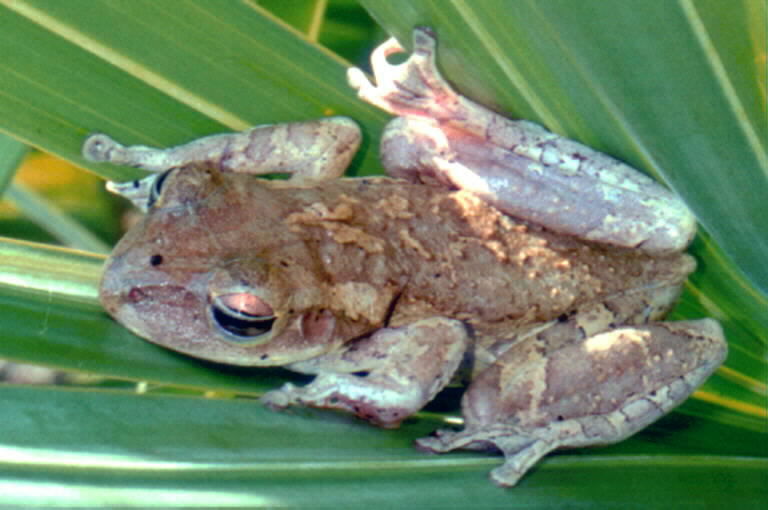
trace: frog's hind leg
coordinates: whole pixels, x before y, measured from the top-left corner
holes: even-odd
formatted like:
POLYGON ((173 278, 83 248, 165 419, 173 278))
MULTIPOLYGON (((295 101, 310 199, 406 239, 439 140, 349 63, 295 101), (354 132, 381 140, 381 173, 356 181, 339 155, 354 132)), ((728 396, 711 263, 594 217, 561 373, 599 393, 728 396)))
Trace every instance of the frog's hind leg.
POLYGON ((198 164, 209 165, 223 172, 234 172, 256 174, 285 173, 300 178, 319 180, 336 178, 341 176, 359 147, 361 137, 359 128, 355 122, 345 117, 330 117, 313 121, 258 126, 242 132, 208 136, 183 145, 166 149, 158 149, 140 145, 126 147, 104 134, 93 134, 85 140, 82 150, 83 156, 89 161, 104 162, 141 168, 153 172, 162 172, 169 169, 198 164))
POLYGON ((382 145, 383 163, 389 174, 413 178, 426 171, 428 182, 435 173, 442 174, 437 180, 452 187, 472 191, 508 214, 528 220, 558 232, 598 242, 656 253, 682 251, 692 239, 696 229, 695 217, 680 198, 668 189, 626 164, 572 140, 561 137, 532 122, 511 120, 457 93, 439 72, 435 62, 436 42, 433 32, 424 28, 415 28, 413 35, 413 51, 405 62, 395 65, 387 62, 387 56, 404 50, 393 38, 374 50, 371 59, 376 85, 372 84, 360 69, 348 70, 349 81, 362 100, 408 120, 387 126, 382 145))
POLYGON ((477 449, 495 447, 505 454, 505 463, 490 474, 498 485, 511 486, 544 455, 556 448, 608 444, 620 441, 645 427, 685 400, 725 360, 726 344, 719 324, 711 318, 693 321, 663 322, 639 326, 615 328, 549 351, 533 337, 513 346, 473 381, 462 402, 466 428, 461 431, 441 431, 435 436, 418 440, 418 446, 427 451, 444 452, 459 448, 477 449))

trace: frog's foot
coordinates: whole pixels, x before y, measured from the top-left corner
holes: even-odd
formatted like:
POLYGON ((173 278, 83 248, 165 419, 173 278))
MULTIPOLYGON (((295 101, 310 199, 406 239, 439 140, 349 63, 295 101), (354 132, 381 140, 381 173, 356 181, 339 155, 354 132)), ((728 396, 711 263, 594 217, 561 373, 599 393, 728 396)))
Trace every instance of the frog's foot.
POLYGON ((419 440, 419 448, 440 453, 458 448, 497 448, 505 454, 505 464, 491 474, 499 485, 512 485, 540 458, 556 448, 616 443, 639 431, 683 402, 725 360, 726 344, 719 323, 709 319, 617 328, 550 350, 533 339, 526 339, 514 345, 474 380, 464 396, 462 404, 466 429, 456 433, 442 432, 436 437, 419 440))
POLYGON ((127 164, 122 162, 126 160, 125 151, 125 147, 121 144, 105 134, 100 133, 96 133, 87 137, 82 148, 82 155, 86 160, 94 162, 111 162, 117 164, 127 164))
POLYGON ((397 116, 426 118, 432 120, 458 120, 457 108, 464 99, 456 93, 440 74, 435 64, 435 38, 433 32, 425 27, 417 27, 413 33, 413 53, 403 64, 393 65, 386 60, 389 55, 403 52, 404 48, 393 37, 376 48, 371 54, 371 64, 377 85, 372 84, 358 67, 348 69, 348 80, 351 86, 358 91, 358 96, 365 101, 397 116))
POLYGON ((462 360, 470 339, 464 325, 459 321, 441 318, 430 318, 403 327, 381 329, 370 337, 353 343, 340 352, 289 366, 293 370, 318 374, 311 383, 303 387, 287 384, 277 390, 268 393, 261 399, 269 408, 281 409, 294 405, 301 405, 347 411, 382 427, 396 427, 403 419, 417 411, 435 396, 450 380, 462 360))
POLYGON ((104 133, 94 133, 87 137, 83 143, 82 154, 86 160, 99 163, 104 162, 117 165, 130 166, 157 173, 174 168, 208 160, 200 154, 190 154, 189 147, 210 138, 204 138, 183 146, 167 149, 161 149, 140 145, 126 146, 116 141, 104 133))
POLYGON ((432 453, 445 453, 457 449, 480 450, 500 450, 505 457, 504 463, 490 472, 489 476, 493 482, 502 487, 513 487, 523 475, 543 457, 558 447, 558 445, 523 433, 515 427, 504 425, 495 425, 484 429, 456 431, 444 429, 436 430, 432 436, 416 440, 415 445, 419 450, 432 453))

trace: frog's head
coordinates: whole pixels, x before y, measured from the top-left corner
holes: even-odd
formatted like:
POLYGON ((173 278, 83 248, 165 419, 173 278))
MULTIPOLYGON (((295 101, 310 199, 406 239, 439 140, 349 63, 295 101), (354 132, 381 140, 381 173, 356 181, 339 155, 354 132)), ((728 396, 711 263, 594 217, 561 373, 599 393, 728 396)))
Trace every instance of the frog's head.
POLYGON ((125 235, 106 264, 100 290, 100 299, 106 310, 122 324, 138 335, 156 344, 207 360, 240 365, 282 365, 309 359, 333 350, 345 341, 371 330, 373 326, 368 320, 349 316, 342 310, 329 307, 331 290, 321 271, 312 271, 318 262, 308 243, 282 224, 287 212, 284 198, 270 188, 253 185, 254 177, 222 175, 190 169, 176 175, 168 174, 145 219, 125 235))

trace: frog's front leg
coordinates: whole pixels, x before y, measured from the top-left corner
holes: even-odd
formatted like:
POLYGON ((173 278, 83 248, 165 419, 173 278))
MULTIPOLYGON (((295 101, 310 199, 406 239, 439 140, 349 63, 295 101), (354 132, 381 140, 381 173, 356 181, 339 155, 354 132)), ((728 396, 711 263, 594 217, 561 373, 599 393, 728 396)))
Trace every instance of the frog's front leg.
POLYGON ((404 50, 393 38, 374 50, 371 59, 376 81, 374 86, 359 69, 350 69, 348 75, 350 83, 362 99, 400 117, 387 127, 381 143, 382 162, 390 174, 416 181, 431 182, 472 191, 509 214, 529 220, 559 232, 614 245, 639 248, 650 253, 682 251, 695 234, 695 218, 682 201, 674 194, 645 175, 617 160, 583 145, 556 135, 531 122, 510 120, 457 94, 438 72, 435 62, 435 38, 429 29, 417 28, 414 32, 413 54, 400 65, 389 64, 385 57, 404 50))
POLYGON ((395 427, 404 419, 420 409, 428 402, 448 383, 462 361, 470 340, 465 326, 459 321, 442 318, 429 318, 402 327, 382 329, 367 338, 352 343, 339 352, 288 366, 294 370, 318 375, 311 383, 303 387, 297 387, 289 383, 277 390, 267 393, 262 400, 270 407, 280 409, 293 405, 301 405, 347 411, 380 426, 395 427))
MULTIPOLYGON (((232 172, 256 174, 282 173, 291 174, 294 180, 324 180, 337 178, 342 175, 357 151, 361 138, 359 127, 351 119, 343 117, 331 117, 313 121, 257 126, 243 132, 208 136, 174 148, 160 149, 139 145, 126 147, 104 134, 93 134, 85 140, 82 150, 83 156, 88 160, 136 167, 153 172, 163 172, 169 169, 201 164, 211 166, 223 172, 232 172)), ((146 203, 157 177, 153 175, 141 180, 127 183, 108 183, 108 189, 129 198, 140 207, 146 203)))
POLYGON ((557 348, 552 352, 534 338, 515 345, 473 381, 462 401, 466 429, 459 431, 438 431, 437 436, 420 439, 417 446, 427 451, 444 452, 458 448, 481 449, 496 447, 505 454, 505 463, 490 474, 498 485, 511 486, 544 455, 559 447, 578 447, 618 442, 640 430, 685 400, 725 359, 727 348, 720 325, 711 318, 693 321, 663 322, 642 326, 615 328, 557 348))
POLYGON ((205 164, 213 166, 223 172, 235 172, 255 174, 282 173, 292 174, 294 178, 329 179, 340 177, 357 151, 361 137, 359 128, 355 122, 345 117, 331 117, 312 121, 257 126, 243 132, 214 135, 198 139, 186 144, 166 149, 160 149, 137 145, 126 147, 103 134, 93 134, 85 140, 82 151, 85 158, 91 161, 103 162, 136 167, 153 172, 162 172, 169 169, 195 164, 205 164))

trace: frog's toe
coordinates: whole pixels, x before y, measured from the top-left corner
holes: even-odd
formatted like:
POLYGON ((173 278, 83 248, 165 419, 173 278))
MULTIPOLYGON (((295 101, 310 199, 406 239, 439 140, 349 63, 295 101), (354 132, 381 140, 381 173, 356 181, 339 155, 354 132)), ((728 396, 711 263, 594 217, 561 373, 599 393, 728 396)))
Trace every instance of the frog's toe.
POLYGON ((489 476, 493 482, 502 487, 510 487, 515 485, 521 477, 543 457, 557 447, 558 443, 537 438, 532 435, 524 433, 516 428, 501 424, 496 424, 488 427, 458 431, 446 430, 437 430, 435 435, 419 439, 415 443, 418 450, 434 453, 443 453, 458 449, 486 451, 500 451, 505 455, 504 463, 491 471, 489 476))
POLYGON ((415 440, 414 445, 418 450, 431 453, 444 453, 460 447, 455 445, 455 438, 458 433, 454 431, 446 429, 437 429, 432 435, 415 440))
POLYGON ((94 133, 86 138, 83 144, 82 151, 82 155, 86 160, 94 162, 106 162, 111 161, 111 154, 114 150, 118 150, 124 147, 106 134, 98 133, 94 133))
POLYGON ((520 469, 511 462, 505 462, 505 463, 491 470, 489 474, 490 480, 497 485, 504 488, 513 487, 520 480, 526 471, 520 471, 520 469))
POLYGON ((298 389, 297 387, 290 383, 286 383, 281 388, 267 392, 260 399, 260 401, 263 405, 272 410, 282 410, 296 403, 296 393, 298 389))
POLYGON ((443 453, 458 449, 486 451, 493 450, 505 452, 516 452, 530 445, 534 440, 511 427, 501 424, 482 428, 471 428, 462 430, 438 429, 432 435, 416 440, 415 445, 419 450, 437 453, 443 453))
POLYGON ((459 449, 487 451, 500 449, 490 440, 490 436, 486 431, 470 430, 462 430, 458 431, 449 429, 438 429, 429 436, 418 439, 414 443, 416 448, 421 451, 432 453, 444 453, 459 449))

